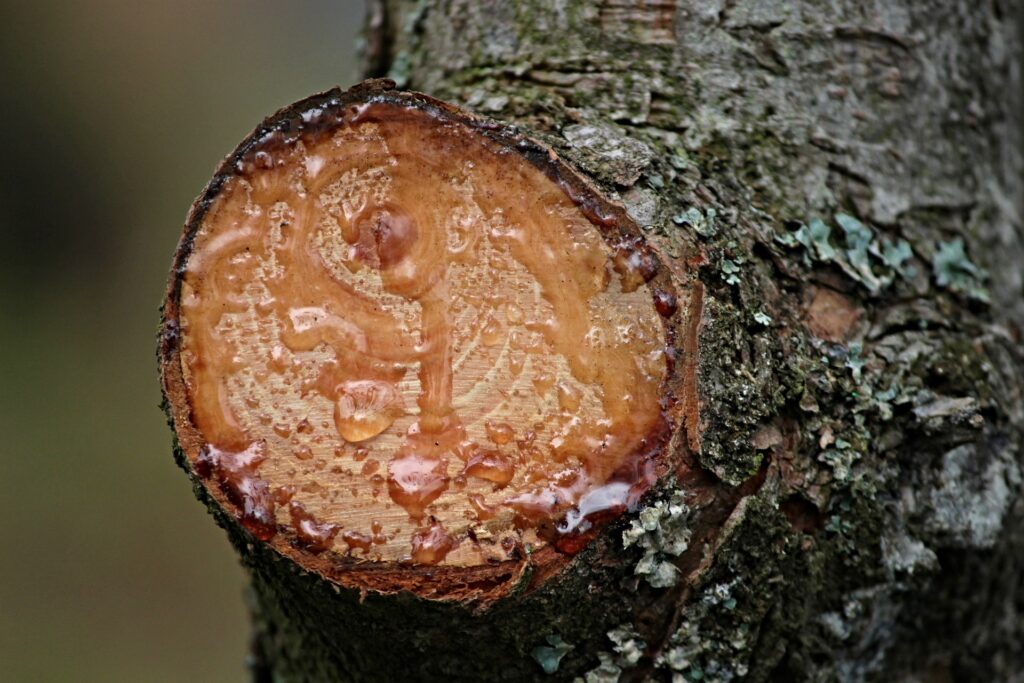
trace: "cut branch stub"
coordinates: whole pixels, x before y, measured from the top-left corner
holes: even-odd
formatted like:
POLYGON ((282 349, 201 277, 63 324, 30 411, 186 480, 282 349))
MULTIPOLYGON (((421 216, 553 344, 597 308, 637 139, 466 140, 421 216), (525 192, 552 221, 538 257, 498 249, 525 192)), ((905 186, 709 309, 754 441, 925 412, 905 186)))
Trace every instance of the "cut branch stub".
POLYGON ((161 357, 164 387, 185 458, 215 501, 255 536, 301 564, 345 585, 383 590, 414 586, 417 576, 458 585, 467 574, 501 585, 526 561, 557 563, 586 543, 603 523, 628 509, 669 468, 683 392, 674 347, 681 291, 621 208, 606 201, 546 149, 508 129, 421 95, 397 92, 379 81, 313 97, 273 115, 224 162, 188 217, 165 302, 161 357))

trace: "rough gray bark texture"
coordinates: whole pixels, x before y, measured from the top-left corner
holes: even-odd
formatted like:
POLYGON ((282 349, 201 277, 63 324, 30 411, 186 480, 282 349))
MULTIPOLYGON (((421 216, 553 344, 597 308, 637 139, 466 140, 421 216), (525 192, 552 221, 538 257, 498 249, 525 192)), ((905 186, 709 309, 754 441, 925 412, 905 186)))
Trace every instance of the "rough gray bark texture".
POLYGON ((611 526, 561 577, 482 612, 405 597, 347 594, 288 565, 222 518, 254 578, 257 674, 288 680, 397 680, 950 681, 1024 680, 1024 351, 1024 228, 1022 224, 1020 29, 1010 0, 743 0, 492 2, 473 0, 388 1, 371 4, 367 72, 521 126, 559 151, 623 202, 650 239, 701 280, 706 294, 700 340, 701 443, 693 478, 714 496, 696 495, 693 481, 663 481, 640 512, 611 526), (721 519, 713 532, 691 526, 689 521, 707 515, 721 519))

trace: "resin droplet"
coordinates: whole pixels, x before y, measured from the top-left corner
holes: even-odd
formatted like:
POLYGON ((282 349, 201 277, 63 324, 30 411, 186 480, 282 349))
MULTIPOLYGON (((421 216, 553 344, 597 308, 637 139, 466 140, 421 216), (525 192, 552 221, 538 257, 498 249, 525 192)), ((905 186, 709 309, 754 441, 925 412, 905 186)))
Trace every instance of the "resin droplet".
POLYGON ((517 304, 509 302, 506 306, 506 319, 508 323, 514 325, 522 323, 524 319, 524 314, 522 309, 517 304))
POLYGON ((678 306, 676 297, 670 293, 657 288, 654 293, 654 302, 657 312, 663 317, 668 318, 674 315, 677 310, 678 306))
POLYGON ((263 443, 257 441, 241 452, 226 452, 209 445, 202 449, 195 463, 196 472, 204 478, 215 477, 221 490, 231 503, 239 507, 241 511, 239 522, 258 539, 265 541, 273 537, 277 530, 274 497, 268 484, 256 475, 256 470, 266 457, 263 443))
POLYGON ((547 393, 555 383, 555 378, 550 373, 544 372, 538 372, 533 379, 533 383, 538 395, 544 397, 547 393))
POLYGON ((393 268, 409 255, 418 237, 418 232, 414 224, 404 215, 382 211, 374 217, 372 230, 377 249, 380 265, 384 269, 393 268))
POLYGON ((276 489, 273 492, 273 498, 276 504, 283 506, 290 502, 296 493, 296 487, 293 485, 287 485, 276 489))
POLYGON ((296 542, 305 549, 317 555, 331 547, 336 535, 340 532, 341 526, 335 524, 321 522, 305 510, 304 506, 294 501, 289 504, 289 511, 293 528, 296 534, 296 542))
POLYGON ((465 470, 466 475, 492 482, 499 487, 505 487, 512 479, 516 471, 510 458, 497 451, 489 450, 478 450, 469 458, 465 470))
POLYGON ((483 345, 489 347, 497 345, 501 341, 502 335, 502 329, 499 322, 491 316, 488 316, 481 332, 480 340, 483 345))
POLYGON ((410 453, 391 460, 388 466, 388 491, 393 501, 404 508, 414 519, 423 518, 425 508, 442 494, 449 487, 445 464, 440 458, 410 453))
POLYGON ((579 408, 581 403, 582 397, 578 389, 567 383, 562 382, 557 385, 558 395, 558 403, 562 410, 568 413, 576 412, 579 408))
POLYGON ((494 517, 496 512, 495 507, 488 505, 482 495, 478 494, 468 494, 468 501, 475 512, 479 521, 485 521, 494 517))
POLYGON ((485 421, 485 430, 489 440, 498 445, 503 445, 512 441, 514 437, 514 430, 508 423, 496 423, 489 421, 485 421))
POLYGON ((549 518, 557 512, 561 503, 556 490, 541 489, 543 490, 525 492, 506 500, 505 504, 511 507, 522 516, 529 520, 541 520, 549 518))
POLYGON ((457 546, 456 542, 439 523, 434 522, 429 528, 416 531, 413 535, 411 540, 412 550, 412 559, 415 563, 431 565, 435 565, 443 561, 447 554, 457 546))
POLYGON ((341 538, 343 542, 347 544, 350 550, 360 549, 367 553, 372 545, 373 539, 370 535, 354 531, 347 531, 342 534, 341 538))
POLYGON ((617 248, 613 258, 613 268, 621 276, 621 288, 623 292, 632 292, 653 278, 657 271, 657 263, 653 256, 634 243, 627 242, 622 244, 617 248))
POLYGON ((509 371, 513 377, 518 377, 521 373, 524 367, 525 359, 521 353, 512 353, 509 357, 509 371))
POLYGON ((346 382, 340 386, 334 414, 336 427, 340 435, 348 442, 361 442, 376 436, 385 430, 404 412, 401 406, 401 400, 397 390, 393 384, 372 380, 346 382))

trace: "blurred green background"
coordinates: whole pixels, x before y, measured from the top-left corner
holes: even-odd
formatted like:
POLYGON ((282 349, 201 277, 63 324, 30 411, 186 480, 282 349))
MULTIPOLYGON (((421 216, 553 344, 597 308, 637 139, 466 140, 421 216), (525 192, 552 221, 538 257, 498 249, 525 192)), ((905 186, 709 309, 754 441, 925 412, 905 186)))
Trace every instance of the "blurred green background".
POLYGON ((362 0, 319 2, 166 1, 6 2, 0 15, 0 131, 4 168, 0 192, 0 426, 0 679, 7 681, 243 681, 247 630, 242 573, 221 531, 193 497, 186 477, 172 462, 169 431, 160 412, 154 336, 167 271, 186 211, 220 160, 263 117, 300 96, 356 80, 354 44, 364 12, 362 0))

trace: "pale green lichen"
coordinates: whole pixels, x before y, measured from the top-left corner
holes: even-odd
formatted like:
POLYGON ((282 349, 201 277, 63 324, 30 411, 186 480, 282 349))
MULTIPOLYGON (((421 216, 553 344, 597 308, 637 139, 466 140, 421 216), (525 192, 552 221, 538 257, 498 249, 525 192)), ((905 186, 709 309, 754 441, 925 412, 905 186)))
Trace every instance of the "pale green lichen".
POLYGON ((987 303, 990 299, 988 292, 982 282, 988 277, 985 271, 970 261, 965 252, 963 239, 958 237, 950 242, 941 242, 932 259, 932 263, 937 285, 987 303))
POLYGON ((882 283, 872 270, 868 251, 873 239, 873 234, 862 222, 847 214, 841 213, 836 215, 836 221, 845 233, 847 247, 845 254, 848 262, 854 271, 855 279, 859 279, 873 293, 881 289, 882 283))
POLYGON ((837 252, 830 242, 831 229, 820 218, 814 218, 807 224, 800 227, 795 233, 780 235, 777 239, 786 246, 802 245, 811 257, 821 261, 832 261, 836 256, 837 252))
POLYGON ((893 403, 901 394, 899 386, 895 383, 887 389, 882 391, 869 391, 866 397, 871 401, 871 404, 877 411, 881 420, 886 421, 891 420, 893 416, 893 403))
POLYGON ((617 683, 622 675, 622 668, 615 664, 614 659, 609 653, 602 652, 598 654, 599 662, 598 666, 588 672, 581 678, 575 679, 574 683, 617 683))
POLYGON ((669 163, 674 169, 684 171, 694 166, 694 164, 686 150, 680 147, 676 147, 668 158, 669 163))
POLYGON ((582 676, 575 679, 576 683, 614 683, 618 681, 623 671, 635 667, 642 657, 647 646, 645 642, 631 626, 624 624, 608 632, 607 636, 613 645, 613 653, 603 652, 598 653, 599 664, 582 676))
POLYGON ((634 569, 635 574, 644 578, 652 587, 663 588, 675 585, 679 577, 679 571, 670 558, 677 557, 687 550, 690 538, 689 521, 690 509, 683 501, 682 493, 676 490, 668 500, 662 500, 642 509, 622 535, 624 547, 639 546, 645 553, 634 569))
POLYGON ((852 470, 853 464, 860 459, 860 454, 850 448, 848 443, 841 439, 837 441, 836 448, 823 451, 818 457, 819 461, 827 464, 832 468, 834 477, 837 482, 846 483, 851 480, 852 470), (843 447, 839 447, 841 442, 843 447))
POLYGON ((901 274, 905 279, 909 279, 913 277, 915 273, 914 267, 907 262, 913 257, 913 252, 908 241, 901 239, 894 242, 887 239, 883 239, 880 257, 885 265, 892 270, 901 274))
POLYGON ((671 671, 673 683, 704 681, 710 683, 726 683, 746 676, 749 671, 748 666, 743 660, 751 644, 748 624, 732 622, 729 628, 712 636, 702 633, 702 624, 716 613, 734 613, 737 607, 737 601, 733 594, 737 581, 733 580, 707 587, 699 597, 684 608, 680 626, 670 637, 667 650, 655 660, 655 667, 671 671))
POLYGON ((558 634, 549 634, 545 639, 548 644, 536 647, 532 650, 531 655, 539 664, 546 674, 553 674, 558 670, 560 662, 565 655, 575 647, 565 642, 558 634))
POLYGON ((914 274, 913 268, 908 262, 914 254, 909 243, 901 239, 894 242, 886 238, 878 239, 873 230, 853 216, 845 213, 837 213, 834 220, 843 231, 844 249, 837 248, 832 242, 832 231, 828 224, 819 218, 814 218, 794 232, 776 235, 776 241, 788 247, 804 246, 804 263, 809 266, 813 260, 834 263, 853 280, 861 284, 872 294, 877 294, 894 283, 897 275, 909 280, 914 274))
POLYGON ((740 283, 740 280, 737 275, 740 271, 740 261, 722 257, 720 268, 724 276, 724 279, 727 284, 736 285, 740 283))
POLYGON ((620 625, 619 627, 608 632, 607 636, 614 643, 614 651, 618 657, 620 666, 625 667, 631 667, 636 665, 643 655, 646 644, 636 631, 628 625, 620 625))
POLYGON ((717 232, 716 222, 717 213, 715 209, 711 208, 702 213, 697 207, 691 207, 685 212, 674 216, 672 220, 677 225, 688 225, 699 235, 703 237, 713 237, 717 232))
POLYGON ((855 342, 850 344, 847 357, 844 366, 851 370, 854 380, 859 383, 861 381, 863 369, 866 363, 866 359, 862 358, 862 344, 855 342))

